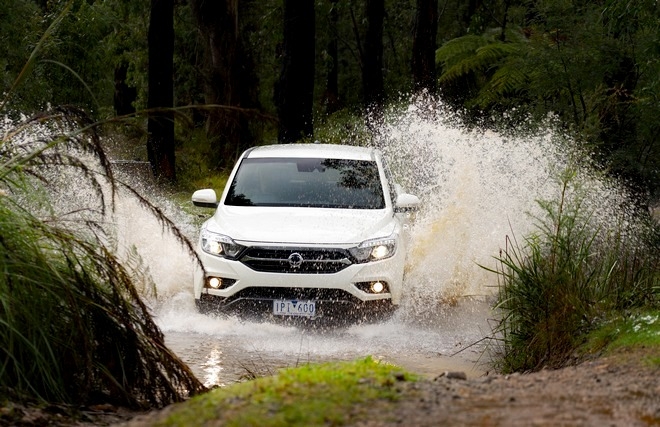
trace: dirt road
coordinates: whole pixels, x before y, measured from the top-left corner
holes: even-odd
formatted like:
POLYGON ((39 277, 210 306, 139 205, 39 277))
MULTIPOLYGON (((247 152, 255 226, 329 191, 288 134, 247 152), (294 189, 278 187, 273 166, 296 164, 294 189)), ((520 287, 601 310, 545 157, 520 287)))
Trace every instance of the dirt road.
POLYGON ((386 411, 374 411, 372 421, 355 425, 363 426, 385 426, 394 425, 419 426, 660 426, 660 368, 657 364, 658 354, 649 354, 649 350, 642 349, 582 363, 578 365, 557 370, 546 370, 529 374, 499 375, 489 375, 470 380, 463 380, 446 375, 430 381, 402 385, 401 400, 390 408, 381 408, 386 411), (655 367, 648 363, 648 357, 656 359, 655 367))
MULTIPOLYGON (((536 373, 506 375, 490 374, 475 378, 463 379, 459 372, 451 372, 435 378, 414 382, 403 382, 395 384, 400 398, 396 401, 383 401, 369 406, 355 408, 356 419, 351 425, 363 427, 392 426, 592 426, 660 426, 660 367, 658 350, 638 349, 584 362, 578 365, 556 370, 544 370, 536 373)), ((175 406, 142 414, 120 410, 109 405, 102 405, 84 413, 84 421, 74 421, 65 409, 56 407, 38 409, 33 407, 18 406, 5 402, 0 408, 0 426, 75 426, 80 427, 103 426, 141 427, 152 426, 165 417, 175 406)), ((220 417, 212 426, 221 426, 225 423, 220 417)))

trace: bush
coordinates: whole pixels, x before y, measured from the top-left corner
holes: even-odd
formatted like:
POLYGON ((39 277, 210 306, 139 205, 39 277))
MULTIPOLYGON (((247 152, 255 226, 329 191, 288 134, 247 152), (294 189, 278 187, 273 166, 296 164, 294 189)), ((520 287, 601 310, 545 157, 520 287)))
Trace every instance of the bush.
MULTIPOLYGON (((0 317, 0 392, 66 403, 85 404, 101 399, 132 406, 163 406, 205 389, 184 363, 165 346, 163 336, 137 292, 139 275, 122 263, 111 249, 112 238, 103 231, 103 212, 112 206, 116 192, 121 188, 139 197, 132 189, 115 181, 92 124, 81 112, 70 109, 57 109, 19 124, 8 130, 0 148, 0 317), (69 170, 78 170, 77 176, 93 189, 91 195, 77 194, 78 198, 89 196, 95 206, 59 213, 46 199, 52 184, 62 178, 69 187, 72 183, 62 176, 69 170), (99 215, 98 220, 93 219, 96 208, 99 215), (112 194, 108 199, 104 195, 106 190, 112 194)), ((153 206, 141 199, 170 230, 186 244, 180 232, 153 206)), ((76 200, 69 200, 69 206, 75 206, 76 200)))
POLYGON ((138 198, 194 255, 193 247, 161 212, 130 187, 115 180, 111 168, 96 131, 101 124, 91 122, 88 116, 74 107, 51 108, 30 118, 13 121, 6 117, 22 117, 16 95, 34 67, 37 58, 67 13, 71 3, 67 3, 38 41, 24 66, 0 100, 0 133, 0 227, 0 395, 63 403, 90 404, 102 399, 132 406, 163 406, 206 389, 184 363, 165 346, 163 336, 137 292, 142 274, 123 264, 112 249, 112 237, 103 228, 106 210, 113 207, 119 188, 138 198), (58 190, 64 192, 66 209, 62 212, 49 202, 49 195, 58 190), (82 182, 90 189, 84 193, 78 189, 82 182))
POLYGON ((566 173, 562 178, 562 192, 557 202, 538 202, 544 214, 537 225, 539 231, 520 242, 508 237, 505 248, 497 259, 499 267, 494 271, 500 277, 499 290, 495 307, 501 317, 494 329, 499 345, 496 363, 502 372, 537 370, 545 366, 558 367, 566 363, 589 331, 602 320, 612 313, 636 307, 657 305, 660 299, 659 251, 657 251, 657 238, 651 237, 658 226, 637 228, 638 235, 634 236, 625 231, 622 224, 598 224, 593 211, 579 195, 574 173, 566 173))

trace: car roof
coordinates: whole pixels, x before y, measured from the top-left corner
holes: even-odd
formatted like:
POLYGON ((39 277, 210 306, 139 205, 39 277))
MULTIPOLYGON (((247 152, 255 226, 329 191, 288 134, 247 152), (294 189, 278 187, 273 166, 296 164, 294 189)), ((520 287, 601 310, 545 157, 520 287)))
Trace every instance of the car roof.
POLYGON ((332 144, 278 144, 274 145, 259 146, 249 149, 245 156, 249 158, 270 158, 274 157, 291 158, 329 158, 340 159, 363 160, 375 160, 377 153, 376 149, 368 147, 362 147, 332 144))

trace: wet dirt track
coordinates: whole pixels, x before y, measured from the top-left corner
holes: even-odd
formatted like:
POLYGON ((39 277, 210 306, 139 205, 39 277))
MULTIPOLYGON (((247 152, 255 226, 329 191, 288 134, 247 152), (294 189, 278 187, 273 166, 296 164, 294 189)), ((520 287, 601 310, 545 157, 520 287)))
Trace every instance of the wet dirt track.
POLYGON ((182 295, 178 304, 172 303, 171 308, 161 307, 158 320, 165 334, 167 344, 193 371, 207 386, 224 385, 254 376, 273 374, 280 368, 327 361, 348 360, 370 356, 432 378, 448 371, 463 371, 470 377, 480 376, 487 369, 483 338, 489 334, 487 322, 489 307, 485 301, 467 300, 420 315, 411 316, 403 307, 391 318, 383 322, 342 327, 326 326, 319 330, 313 327, 293 326, 278 322, 240 320, 234 317, 204 315, 197 313, 192 304, 185 304, 186 298, 182 295))

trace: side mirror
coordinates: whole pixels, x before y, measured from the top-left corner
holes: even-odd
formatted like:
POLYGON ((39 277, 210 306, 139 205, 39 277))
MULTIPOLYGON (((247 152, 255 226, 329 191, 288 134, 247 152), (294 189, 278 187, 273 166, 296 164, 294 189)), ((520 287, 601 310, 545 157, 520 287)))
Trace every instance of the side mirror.
POLYGON ((194 192, 192 196, 192 201, 195 206, 209 208, 217 208, 218 204, 216 193, 213 189, 202 189, 194 192))
POLYGON ((420 205, 420 201, 418 197, 407 193, 403 193, 398 195, 395 206, 395 212, 415 212, 419 210, 420 205))

